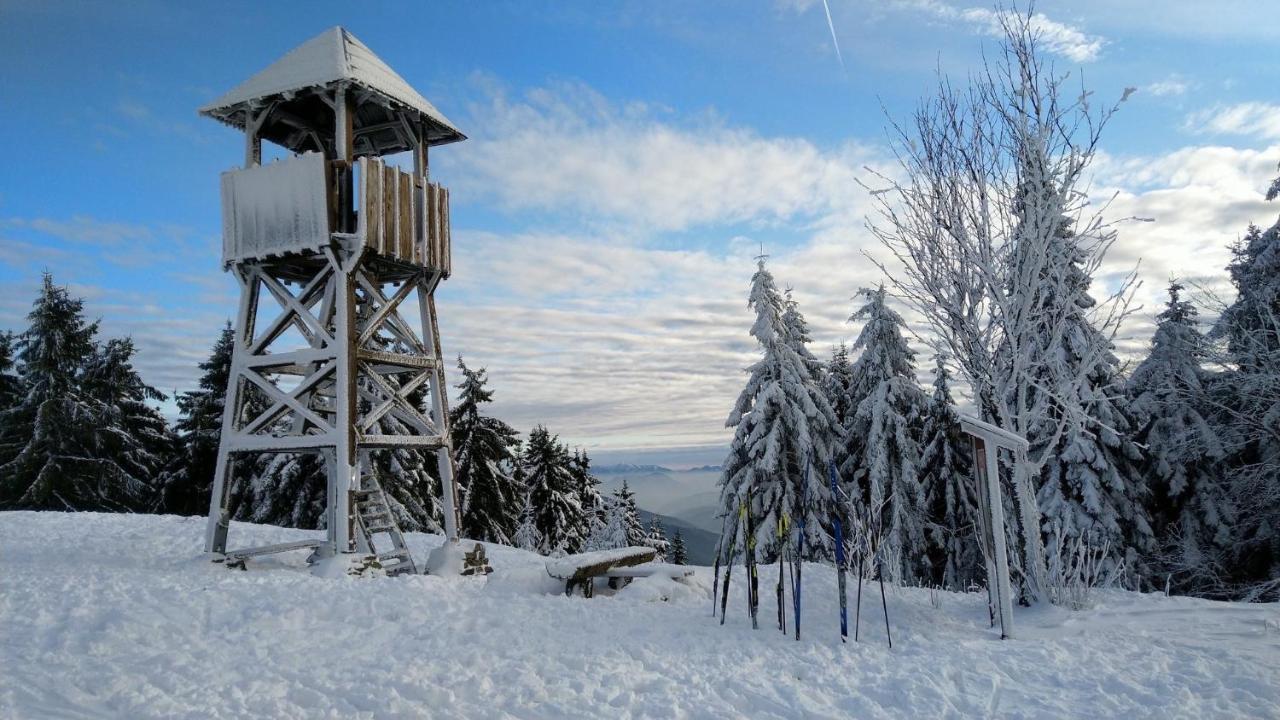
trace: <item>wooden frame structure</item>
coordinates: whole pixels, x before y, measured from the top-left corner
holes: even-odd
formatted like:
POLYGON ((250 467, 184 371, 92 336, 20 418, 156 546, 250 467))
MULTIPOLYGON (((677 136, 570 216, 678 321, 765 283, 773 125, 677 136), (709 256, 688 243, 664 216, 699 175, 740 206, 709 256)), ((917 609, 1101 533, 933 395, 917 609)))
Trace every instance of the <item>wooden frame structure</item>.
POLYGON ((1012 595, 998 459, 998 449, 1003 448, 1013 453, 1015 463, 1024 463, 1028 445, 1025 439, 991 424, 967 415, 960 415, 961 430, 970 437, 978 502, 978 536, 986 567, 990 611, 993 625, 997 619, 1000 623, 1002 639, 1013 638, 1012 595))
POLYGON ((237 559, 309 547, 320 557, 349 553, 373 554, 389 572, 417 572, 373 470, 372 453, 397 447, 434 451, 442 484, 445 535, 456 543, 459 507, 449 439, 447 398, 434 292, 451 271, 448 190, 429 182, 428 146, 466 138, 349 32, 337 27, 307 42, 200 112, 246 131, 245 167, 223 173, 223 263, 240 285, 231 367, 205 542, 215 559, 237 559), (229 503, 237 460, 250 453, 317 452, 325 459, 327 490, 325 541, 228 551, 229 503), (266 137, 298 154, 261 167, 261 140, 266 137), (414 158, 412 173, 390 166, 378 156, 408 149, 414 158))

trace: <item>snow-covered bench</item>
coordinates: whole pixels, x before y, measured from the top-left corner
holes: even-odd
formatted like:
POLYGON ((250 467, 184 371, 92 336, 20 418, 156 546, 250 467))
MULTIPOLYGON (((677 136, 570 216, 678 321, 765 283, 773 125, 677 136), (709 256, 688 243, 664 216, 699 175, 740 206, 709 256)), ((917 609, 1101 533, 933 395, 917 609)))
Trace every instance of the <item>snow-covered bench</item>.
POLYGON ((656 557, 656 549, 649 547, 629 547, 623 548, 582 553, 549 560, 546 564, 547 573, 552 577, 566 582, 566 595, 572 595, 574 587, 582 586, 584 597, 591 597, 593 588, 592 578, 605 575, 612 570, 628 568, 650 562, 656 557))

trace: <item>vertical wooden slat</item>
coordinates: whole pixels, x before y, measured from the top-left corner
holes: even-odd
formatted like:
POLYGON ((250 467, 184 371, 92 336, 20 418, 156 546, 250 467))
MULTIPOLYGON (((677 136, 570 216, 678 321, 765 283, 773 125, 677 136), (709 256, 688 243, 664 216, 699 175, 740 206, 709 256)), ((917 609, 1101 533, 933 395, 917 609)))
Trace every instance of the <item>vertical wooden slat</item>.
POLYGON ((396 220, 397 216, 396 209, 396 193, 399 185, 395 182, 395 167, 384 166, 382 175, 383 179, 383 240, 382 253, 391 256, 395 255, 396 220))
POLYGON ((424 243, 425 253, 424 266, 433 267, 436 260, 433 241, 434 235, 434 226, 436 214, 435 192, 437 187, 433 184, 427 182, 426 189, 426 216, 424 224, 424 243))
POLYGON ((442 224, 441 242, 442 246, 442 253, 444 257, 443 268, 443 275, 447 277, 451 275, 451 211, 449 190, 445 188, 443 194, 443 212, 444 220, 442 224))
POLYGON ((399 257, 406 262, 413 262, 412 201, 412 176, 397 169, 399 188, 398 226, 399 232, 399 257))

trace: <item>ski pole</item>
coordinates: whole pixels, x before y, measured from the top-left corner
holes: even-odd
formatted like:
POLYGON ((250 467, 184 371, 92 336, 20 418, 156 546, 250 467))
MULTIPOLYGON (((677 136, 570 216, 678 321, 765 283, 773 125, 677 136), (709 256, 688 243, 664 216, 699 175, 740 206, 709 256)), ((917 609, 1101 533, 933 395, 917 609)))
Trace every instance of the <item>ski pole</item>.
POLYGON ((839 510, 840 502, 834 461, 829 461, 828 471, 832 497, 833 523, 838 584, 840 615, 840 631, 842 644, 847 641, 847 601, 845 555, 844 551, 842 527, 839 510))

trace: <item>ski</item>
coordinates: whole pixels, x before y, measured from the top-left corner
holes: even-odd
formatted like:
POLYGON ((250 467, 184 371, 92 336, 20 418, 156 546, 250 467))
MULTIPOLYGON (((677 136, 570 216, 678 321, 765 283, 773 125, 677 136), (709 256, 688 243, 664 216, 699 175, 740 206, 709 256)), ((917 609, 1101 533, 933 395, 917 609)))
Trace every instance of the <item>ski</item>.
POLYGON ((840 516, 840 503, 836 472, 834 461, 829 461, 828 469, 829 479, 833 502, 833 523, 839 599, 840 617, 840 632, 842 644, 847 641, 847 611, 846 566, 843 539, 843 531, 840 516))
POLYGON ((795 639, 799 642, 801 631, 801 609, 802 571, 805 547, 805 526, 807 485, 812 457, 812 450, 806 458, 805 468, 802 478, 798 532, 797 548, 794 556, 795 576, 795 587, 793 591, 795 639))

